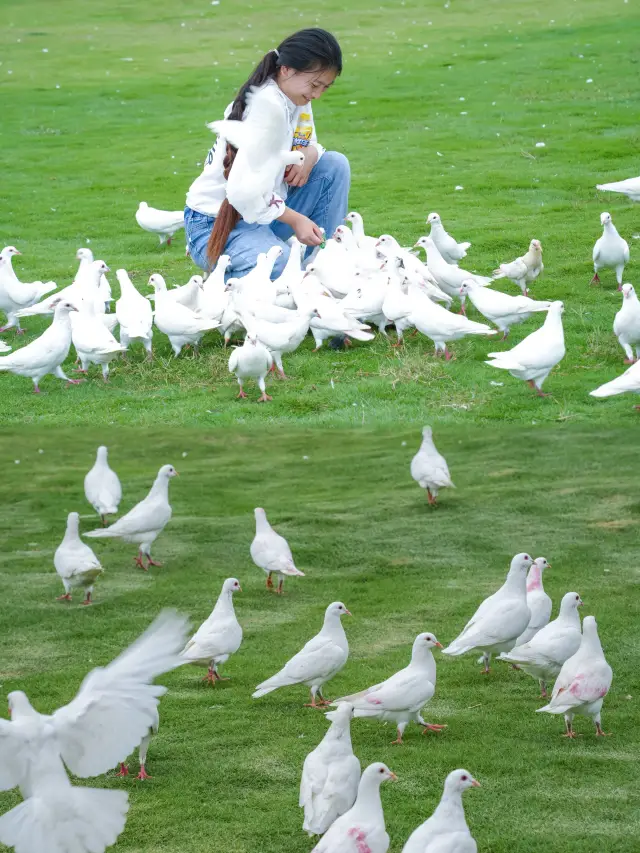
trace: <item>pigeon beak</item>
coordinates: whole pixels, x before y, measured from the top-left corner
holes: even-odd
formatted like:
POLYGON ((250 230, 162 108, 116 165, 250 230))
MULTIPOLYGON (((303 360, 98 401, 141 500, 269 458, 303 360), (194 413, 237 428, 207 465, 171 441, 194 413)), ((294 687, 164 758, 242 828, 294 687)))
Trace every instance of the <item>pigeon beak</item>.
POLYGON ((351 616, 353 614, 347 609, 345 609, 345 615, 347 615, 351 616))
POLYGON ((437 641, 436 640, 435 646, 441 649, 443 648, 443 647, 441 643, 437 641))
POLYGON ((175 476, 179 476, 179 472, 178 471, 174 469, 174 472, 175 476))
POLYGON ((618 291, 622 291, 622 286, 620 285, 618 285, 617 289, 618 291))
POLYGON ((23 255, 21 254, 23 253, 18 250, 17 250, 13 253, 16 255, 23 255))
POLYGON ((390 771, 390 778, 389 776, 390 781, 397 782, 398 780, 398 778, 396 774, 390 771))
POLYGON ((472 782, 472 787, 481 787, 481 785, 477 780, 473 779, 472 782))
POLYGON ((583 601, 580 599, 577 606, 579 607, 583 606, 583 601))
POLYGON ((242 588, 239 584, 237 590, 237 591, 242 592, 242 588))
POLYGON ((546 567, 547 568, 552 568, 552 565, 547 562, 546 567))
POLYGON ((109 267, 105 264, 103 272, 109 272, 111 271, 109 267))
POLYGON ((379 240, 375 243, 375 247, 378 247, 380 245, 381 241, 379 240))

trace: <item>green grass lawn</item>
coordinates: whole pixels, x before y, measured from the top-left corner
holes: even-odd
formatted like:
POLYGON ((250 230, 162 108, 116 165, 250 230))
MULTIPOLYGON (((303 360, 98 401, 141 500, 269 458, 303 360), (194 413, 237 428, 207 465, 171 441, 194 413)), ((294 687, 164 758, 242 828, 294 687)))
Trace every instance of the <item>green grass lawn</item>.
MULTIPOLYGON (((326 604, 340 598, 354 614, 344 623, 351 645, 350 660, 326 691, 333 698, 377 682, 406 664, 414 635, 429 629, 445 644, 452 640, 481 599, 501 585, 512 555, 525 549, 552 562, 544 583, 556 606, 564 592, 577 589, 585 603, 584 614, 594 613, 615 680, 603 710, 603 726, 613 736, 598 740, 588 719, 576 720, 581 737, 572 743, 562 738, 562 718, 533 713, 541 704, 536 681, 499 664, 485 679, 472 655, 450 659, 437 654, 438 683, 424 717, 449 726, 443 735, 422 736, 418 727, 408 728, 404 747, 392 747, 393 727, 356 719, 352 726, 354 749, 364 765, 382 759, 400 776, 398 784, 385 786, 382 794, 393 853, 398 853, 411 830, 435 808, 447 772, 465 766, 483 785, 465 796, 468 819, 480 851, 496 853, 636 851, 639 831, 637 625, 638 466, 623 428, 496 426, 492 431, 453 425, 436 435, 457 487, 442 494, 440 507, 432 511, 407 470, 420 436, 413 428, 371 430, 241 429, 229 434, 188 429, 9 429, 0 439, 3 488, 12 498, 0 521, 0 595, 4 604, 5 641, 0 674, 2 692, 23 688, 40 711, 47 712, 70 700, 89 668, 109 661, 142 631, 162 606, 176 606, 199 624, 208 614, 225 577, 239 577, 244 591, 234 599, 246 639, 223 671, 233 679, 213 689, 200 684, 201 668, 185 668, 160 680, 170 688, 160 706, 161 728, 149 751, 149 783, 103 777, 88 783, 130 790, 132 805, 118 849, 135 853, 310 851, 296 797, 303 758, 318 743, 328 725, 320 712, 304 709, 305 688, 282 689, 258 701, 249 698, 256 684, 276 671, 319 627, 326 604), (92 529, 97 519, 83 500, 82 481, 98 442, 109 440, 111 462, 124 484, 123 512, 143 497, 160 463, 172 462, 181 474, 169 487, 175 515, 153 550, 164 566, 145 575, 132 565, 133 547, 112 541, 91 541, 106 570, 91 608, 55 602, 62 589, 51 562, 69 511, 81 511, 83 531, 92 529), (305 578, 287 581, 282 599, 264 590, 264 574, 251 563, 248 550, 253 534, 253 507, 263 505, 276 528, 287 537, 305 578)), ((20 801, 14 791, 0 796, 0 813, 20 801)))
MULTIPOLYGON (((233 399, 237 389, 217 332, 207 336, 202 357, 172 360, 167 339, 157 332, 155 365, 142 364, 142 349, 128 365, 117 364, 108 388, 98 378, 67 392, 56 379, 45 379, 43 396, 32 398, 29 380, 2 374, 2 420, 17 423, 162 423, 198 425, 299 422, 343 426, 431 417, 444 422, 493 421, 635 421, 630 397, 602 402, 588 398, 588 391, 623 371, 623 353, 610 329, 620 301, 612 273, 605 273, 602 287, 590 287, 592 246, 600 232, 599 213, 608 209, 633 252, 625 278, 634 282, 639 212, 626 199, 595 191, 596 182, 636 175, 639 138, 636 103, 638 63, 634 31, 640 19, 632 2, 524 3, 458 1, 430 8, 417 0, 378 4, 298 1, 293 8, 274 2, 223 1, 182 7, 167 0, 145 3, 22 0, 4 4, 0 73, 3 113, 0 131, 4 200, 0 244, 16 244, 25 254, 15 265, 20 276, 70 282, 76 248, 87 244, 114 269, 125 267, 143 292, 150 273, 161 271, 170 283, 185 281, 194 270, 179 240, 167 250, 134 223, 138 201, 179 209, 213 139, 204 123, 218 117, 260 56, 292 29, 317 22, 335 31, 345 50, 344 74, 315 110, 321 141, 349 155, 353 170, 352 207, 363 212, 368 233, 392 232, 405 244, 424 234, 426 214, 436 209, 456 237, 473 241, 467 265, 484 273, 524 252, 532 236, 542 240, 546 270, 533 295, 564 300, 568 355, 546 383, 554 399, 534 400, 524 384, 482 363, 496 343, 474 339, 453 344, 457 359, 448 365, 433 361, 428 340, 413 338, 399 354, 382 341, 347 352, 311 354, 311 338, 285 364, 294 381, 270 385, 275 401, 265 408, 233 399)), ((541 322, 535 318, 512 332, 514 344, 541 322)), ((44 329, 44 321, 27 320, 28 340, 44 329)))

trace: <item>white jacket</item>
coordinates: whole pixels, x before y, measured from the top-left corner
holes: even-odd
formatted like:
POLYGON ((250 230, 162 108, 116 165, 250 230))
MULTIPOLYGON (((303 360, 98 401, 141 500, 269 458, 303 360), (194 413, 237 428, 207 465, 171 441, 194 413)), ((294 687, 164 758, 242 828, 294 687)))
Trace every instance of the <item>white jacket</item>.
MULTIPOLYGON (((226 141, 218 138, 209 152, 202 172, 189 188, 186 198, 186 205, 192 209, 207 215, 216 216, 222 202, 226 197, 226 182, 223 172, 223 163, 226 152, 226 141)), ((284 94, 272 77, 261 88, 258 96, 266 98, 274 109, 281 109, 286 116, 288 128, 288 140, 284 140, 283 149, 311 145, 318 151, 318 160, 325 150, 317 141, 311 103, 298 107, 284 94), (312 131, 309 140, 299 133, 300 116, 306 113, 310 118, 304 122, 308 126, 310 120, 312 131)), ((282 206, 261 204, 259 216, 254 220, 259 224, 269 224, 282 213, 282 206)), ((274 195, 284 201, 287 196, 288 186, 284 181, 284 167, 282 174, 277 180, 273 188, 274 195)), ((233 104, 229 104, 224 113, 227 119, 233 104)), ((238 211, 243 216, 243 211, 238 211)))

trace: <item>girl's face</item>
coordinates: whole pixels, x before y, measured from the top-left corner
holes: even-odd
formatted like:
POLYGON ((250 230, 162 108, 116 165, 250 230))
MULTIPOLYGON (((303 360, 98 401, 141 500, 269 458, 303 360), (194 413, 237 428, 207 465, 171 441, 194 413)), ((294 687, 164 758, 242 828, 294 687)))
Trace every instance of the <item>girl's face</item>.
POLYGON ((319 98, 333 83, 337 75, 335 69, 321 69, 313 71, 301 72, 286 66, 280 66, 276 80, 279 86, 286 96, 297 106, 303 106, 308 102, 319 98))

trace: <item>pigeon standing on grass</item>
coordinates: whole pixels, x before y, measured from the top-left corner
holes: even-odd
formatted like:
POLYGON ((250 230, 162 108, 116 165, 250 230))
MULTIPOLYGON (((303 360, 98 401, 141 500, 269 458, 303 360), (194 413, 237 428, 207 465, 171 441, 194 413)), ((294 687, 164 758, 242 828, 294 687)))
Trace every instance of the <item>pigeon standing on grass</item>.
POLYGON ((622 281, 625 264, 629 262, 629 247, 626 241, 621 237, 613 224, 611 215, 607 212, 603 212, 599 218, 603 227, 603 234, 595 243, 593 250, 594 275, 591 283, 601 283, 598 273, 600 269, 609 268, 614 268, 619 291, 622 289, 622 281))
POLYGON ((531 612, 530 620, 526 630, 516 639, 516 645, 522 645, 530 641, 539 630, 548 624, 552 609, 552 600, 544 590, 543 583, 543 572, 551 566, 543 556, 535 559, 528 573, 527 580, 527 593, 526 600, 531 612))
POLYGON ((171 465, 164 465, 160 469, 149 494, 131 510, 108 528, 99 529, 83 534, 87 537, 98 538, 118 538, 124 541, 139 544, 139 551, 135 559, 135 564, 145 571, 151 566, 162 566, 162 563, 155 562, 151 557, 151 546, 171 519, 172 511, 168 498, 168 490, 169 480, 179 474, 171 465), (147 558, 147 566, 143 562, 143 557, 147 558))
MULTIPOLYGON (((618 377, 602 385, 590 392, 590 396, 598 398, 604 398, 617 395, 628 392, 635 393, 640 393, 640 360, 631 366, 622 374, 618 377)), ((637 405, 633 407, 640 411, 640 406, 637 405)))
POLYGON ((240 388, 237 398, 246 398, 247 395, 243 388, 244 380, 251 378, 257 381, 261 394, 257 402, 267 402, 273 399, 266 392, 265 378, 273 366, 273 357, 267 348, 263 345, 254 332, 247 331, 243 345, 234 349, 229 358, 228 367, 230 373, 235 373, 240 388))
POLYGON ((336 709, 325 714, 331 725, 320 744, 307 756, 304 762, 300 787, 299 806, 304 809, 303 829, 310 835, 323 835, 337 818, 353 806, 356 798, 361 772, 360 762, 353 752, 350 730, 350 723, 353 716, 353 707, 347 702, 339 704, 336 709))
POLYGON ((541 242, 536 239, 532 239, 527 252, 523 256, 516 258, 513 262, 500 264, 499 268, 493 271, 493 275, 495 279, 507 278, 519 286, 524 296, 528 296, 528 285, 537 279, 544 269, 541 242))
POLYGON ((304 684, 309 687, 311 702, 306 707, 321 707, 332 703, 323 697, 322 687, 342 669, 348 658, 349 650, 347 638, 341 623, 342 616, 351 614, 342 602, 334 602, 326 608, 322 630, 312 639, 272 677, 258 685, 252 698, 259 698, 281 687, 299 684, 304 684), (319 693, 321 702, 315 701, 319 693))
POLYGON ((172 237, 180 228, 184 227, 184 211, 167 211, 149 206, 146 202, 141 201, 135 215, 136 221, 141 228, 158 236, 161 245, 165 242, 170 246, 172 237))
POLYGON ((100 446, 97 451, 96 460, 92 468, 85 477, 84 482, 85 497, 99 515, 104 526, 107 522, 106 515, 117 514, 119 504, 122 497, 122 488, 117 474, 108 465, 108 450, 106 446, 100 446))
POLYGON ((250 554, 254 563, 266 573, 266 587, 270 590, 273 586, 272 576, 274 572, 278 577, 277 593, 282 595, 285 576, 304 576, 304 573, 296 568, 291 550, 286 539, 278 534, 271 526, 267 519, 265 510, 257 507, 254 511, 256 526, 255 536, 250 547, 250 554))
POLYGON ((153 311, 150 301, 137 291, 125 269, 117 269, 116 274, 120 287, 121 294, 116 303, 115 313, 120 327, 120 342, 127 349, 132 342, 141 341, 147 353, 147 359, 152 361, 153 311))
POLYGON ((422 442, 419 450, 413 458, 411 464, 411 476, 426 492, 429 504, 435 507, 439 489, 449 487, 455 487, 451 479, 446 460, 437 450, 434 444, 432 436, 432 430, 431 426, 425 426, 422 431, 422 442))
POLYGON ((542 698, 547 698, 546 683, 558 675, 564 662, 577 652, 581 642, 581 625, 577 607, 583 606, 578 592, 568 592, 563 596, 558 617, 538 631, 529 641, 516 645, 510 652, 501 654, 498 658, 515 665, 529 675, 539 680, 542 698))
POLYGON ((480 787, 480 783, 475 780, 468 771, 461 769, 450 772, 445 781, 443 794, 439 803, 433 814, 411 834, 403 848, 402 853, 477 853, 477 845, 470 833, 465 817, 462 796, 463 792, 471 787, 480 787))
POLYGON ((242 642, 243 632, 235 613, 233 602, 233 595, 242 590, 239 581, 235 578, 227 578, 224 583, 218 599, 210 615, 184 647, 182 656, 185 663, 203 664, 208 666, 208 674, 203 680, 214 686, 217 681, 229 680, 220 676, 218 667, 237 651, 242 642))
POLYGON ((627 283, 622 286, 623 299, 621 307, 614 318, 613 330, 626 355, 625 364, 634 364, 640 357, 640 303, 632 284, 627 283), (632 348, 635 347, 635 358, 632 348))
POLYGON ((54 566, 63 583, 65 591, 65 595, 59 596, 57 600, 72 601, 71 591, 75 588, 82 588, 85 593, 85 598, 82 603, 89 606, 92 602, 91 597, 95 581, 103 572, 100 562, 91 549, 79 538, 79 515, 76 511, 68 514, 65 536, 56 550, 54 556, 54 566))
MULTIPOLYGON (((77 250, 76 257, 80 262, 74 281, 84 277, 94 260, 94 256, 92 250, 86 247, 82 247, 77 250)), ((99 294, 104 304, 104 309, 106 313, 110 310, 110 304, 112 300, 112 293, 110 284, 104 272, 100 276, 98 287, 99 294)))
POLYGON ((572 725, 574 714, 590 717, 595 724, 597 737, 606 735, 601 726, 601 710, 604 699, 610 689, 613 675, 611 667, 606 661, 598 634, 596 619, 592 616, 586 616, 583 621, 583 632, 580 646, 577 652, 564 663, 554 686, 551 701, 537 711, 564 715, 566 730, 564 737, 575 738, 576 734, 572 725))
POLYGON ((498 591, 484 600, 458 637, 442 653, 457 656, 476 649, 482 651, 484 660, 483 674, 489 674, 492 653, 509 652, 514 646, 517 639, 528 626, 531 616, 531 612, 527 603, 526 590, 527 573, 533 562, 528 554, 520 553, 513 558, 505 582, 498 591))
POLYGON ((56 290, 57 284, 52 281, 45 282, 37 281, 27 283, 19 280, 12 266, 12 256, 23 254, 13 246, 7 246, 0 253, 0 310, 5 312, 7 316, 7 324, 0 329, 0 333, 15 327, 18 334, 23 334, 19 320, 21 311, 30 307, 38 302, 44 296, 56 290))
POLYGON ((565 347, 562 317, 564 306, 560 300, 551 303, 544 324, 510 350, 502 352, 493 352, 488 354, 488 359, 485 363, 493 367, 509 371, 512 376, 525 380, 540 397, 549 396, 542 391, 542 385, 551 371, 565 356, 565 347))
MULTIPOLYGON (((159 729, 159 715, 156 707, 154 717, 147 733, 142 739, 138 748, 139 772, 135 779, 143 781, 152 778, 146 771, 146 761, 149 744, 153 735, 157 734, 159 729)), ((129 775, 129 768, 126 762, 121 762, 119 770, 115 775, 118 777, 125 777, 129 775)))
POLYGON ((82 380, 70 379, 63 371, 61 366, 67 357, 70 349, 72 332, 70 318, 70 312, 78 311, 76 307, 69 302, 61 301, 55 307, 53 323, 39 337, 24 347, 0 358, 0 371, 9 371, 32 379, 34 386, 34 393, 40 393, 39 382, 46 375, 50 373, 71 385, 79 384, 82 380))
POLYGON ((360 780, 356 801, 350 810, 335 820, 327 832, 313 849, 311 853, 387 853, 390 841, 386 828, 380 794, 380 785, 386 781, 397 781, 397 776, 384 764, 380 762, 370 765, 365 769, 360 780))
POLYGON ((480 286, 472 280, 468 279, 464 281, 460 289, 461 296, 467 294, 475 308, 488 320, 496 325, 503 333, 502 341, 506 339, 512 326, 524 322, 534 313, 548 311, 551 303, 547 301, 537 301, 523 295, 517 296, 512 296, 494 289, 480 286))
POLYGON ((158 702, 167 689, 153 683, 155 678, 181 665, 180 650, 184 644, 188 628, 187 620, 172 611, 164 611, 141 637, 107 666, 96 668, 86 676, 75 698, 49 716, 38 713, 21 690, 8 695, 11 721, 0 719, 0 788, 7 790, 18 787, 25 800, 0 817, 0 842, 21 853, 100 853, 114 843, 124 828, 129 798, 126 792, 75 786, 70 783, 68 772, 83 779, 104 774, 126 758, 147 733, 155 718, 158 702))
POLYGON ((459 243, 449 235, 442 224, 440 216, 437 212, 431 212, 427 218, 426 223, 431 226, 430 236, 443 259, 451 265, 455 265, 466 256, 467 252, 471 245, 470 242, 459 243))

